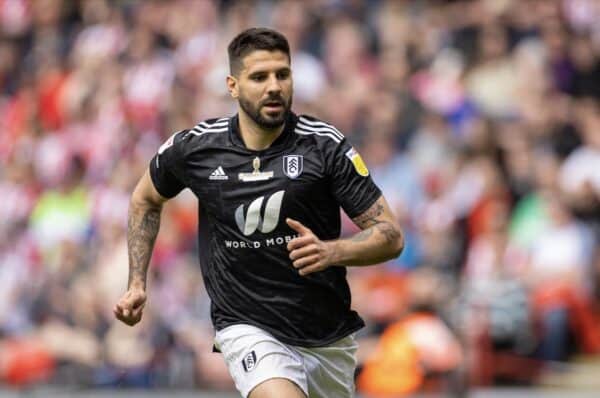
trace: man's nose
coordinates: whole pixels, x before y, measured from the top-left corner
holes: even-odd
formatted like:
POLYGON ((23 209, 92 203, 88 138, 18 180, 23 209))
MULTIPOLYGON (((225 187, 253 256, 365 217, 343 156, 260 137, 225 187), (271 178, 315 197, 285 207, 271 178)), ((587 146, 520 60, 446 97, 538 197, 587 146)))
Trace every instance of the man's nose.
POLYGON ((267 84, 267 92, 271 94, 272 93, 277 93, 281 92, 281 86, 279 81, 276 76, 273 75, 269 77, 267 84))

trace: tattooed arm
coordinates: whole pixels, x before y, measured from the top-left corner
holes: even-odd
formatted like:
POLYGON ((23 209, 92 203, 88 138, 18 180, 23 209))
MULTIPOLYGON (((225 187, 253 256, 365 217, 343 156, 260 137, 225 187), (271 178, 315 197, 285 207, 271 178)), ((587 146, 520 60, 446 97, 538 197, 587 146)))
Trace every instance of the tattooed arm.
POLYGON ((160 216, 163 204, 167 199, 163 198, 155 189, 148 171, 147 171, 138 183, 131 197, 128 218, 127 241, 128 246, 129 268, 128 289, 114 309, 115 316, 128 325, 132 326, 141 320, 142 312, 146 298, 146 287, 147 271, 155 241, 160 225, 160 216))
POLYGON ((367 210, 352 220, 360 227, 362 231, 349 238, 330 241, 321 241, 306 227, 297 221, 288 219, 287 224, 301 236, 292 240, 288 245, 288 250, 294 267, 298 268, 301 275, 305 275, 316 271, 320 271, 332 265, 360 266, 379 263, 397 257, 403 249, 404 245, 401 230, 383 195, 367 210))
POLYGON ((341 246, 350 246, 350 250, 346 250, 345 257, 339 260, 348 265, 365 265, 382 262, 398 256, 402 252, 404 245, 401 229, 389 207, 385 199, 382 195, 369 209, 362 214, 354 218, 353 221, 362 231, 349 238, 341 240, 341 246))

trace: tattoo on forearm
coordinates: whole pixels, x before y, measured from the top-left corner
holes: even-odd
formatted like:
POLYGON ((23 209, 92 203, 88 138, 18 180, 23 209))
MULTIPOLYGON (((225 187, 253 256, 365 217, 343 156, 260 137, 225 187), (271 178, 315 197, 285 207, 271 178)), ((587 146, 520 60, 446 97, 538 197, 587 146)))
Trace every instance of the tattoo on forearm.
POLYGON ((364 229, 375 225, 381 222, 377 220, 377 216, 378 217, 383 214, 384 208, 382 204, 377 202, 372 206, 367 211, 353 219, 353 221, 360 227, 364 229))
POLYGON ((372 228, 368 228, 368 229, 363 230, 350 238, 350 241, 355 242, 362 242, 366 240, 373 234, 373 230, 372 228))
POLYGON ((366 229, 358 233, 349 239, 353 242, 362 242, 368 239, 373 233, 376 228, 384 237, 387 243, 394 243, 398 239, 400 235, 398 231, 388 222, 378 222, 374 226, 366 229))
POLYGON ((377 201, 366 211, 362 214, 354 218, 353 221, 363 230, 351 238, 350 240, 354 242, 361 242, 367 240, 373 233, 374 229, 377 229, 384 237, 387 243, 393 243, 397 241, 400 236, 400 232, 389 222, 384 219, 378 218, 385 212, 384 205, 378 201, 377 201))
POLYGON ((127 236, 129 260, 129 273, 128 288, 135 281, 140 281, 145 284, 147 270, 155 240, 159 230, 161 208, 149 208, 144 210, 131 209, 128 220, 128 229, 127 236))
POLYGON ((383 234, 385 238, 387 243, 392 243, 396 241, 400 236, 400 234, 398 230, 393 227, 389 222, 382 222, 375 225, 374 228, 376 228, 383 234))

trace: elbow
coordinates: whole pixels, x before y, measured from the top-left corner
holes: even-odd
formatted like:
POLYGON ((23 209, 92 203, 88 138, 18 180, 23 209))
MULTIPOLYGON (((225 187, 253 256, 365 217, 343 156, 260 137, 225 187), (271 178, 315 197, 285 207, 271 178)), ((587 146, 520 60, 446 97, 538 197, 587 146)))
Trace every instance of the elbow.
POLYGON ((389 222, 384 222, 386 223, 377 224, 376 227, 383 235, 385 239, 385 254, 386 260, 391 260, 397 258, 402 252, 404 248, 404 240, 403 235, 401 229, 397 223, 389 222))
POLYGON ((404 236, 401 228, 397 223, 395 226, 396 236, 394 241, 394 245, 393 256, 394 259, 399 257, 403 251, 405 246, 404 236))
POLYGON ((404 249, 404 239, 402 234, 399 230, 398 232, 398 236, 394 243, 392 251, 392 259, 398 258, 400 256, 404 249))
POLYGON ((156 210, 161 211, 163 203, 157 200, 151 196, 135 191, 131 196, 129 204, 130 209, 152 210, 156 210))
POLYGON ((390 249, 390 256, 389 260, 395 259, 400 256, 404 248, 404 238, 401 229, 398 225, 394 225, 391 232, 388 237, 388 241, 390 249))
POLYGON ((162 205, 151 201, 145 200, 136 199, 132 198, 129 203, 128 218, 130 223, 133 218, 140 217, 152 216, 159 219, 162 212, 162 205))

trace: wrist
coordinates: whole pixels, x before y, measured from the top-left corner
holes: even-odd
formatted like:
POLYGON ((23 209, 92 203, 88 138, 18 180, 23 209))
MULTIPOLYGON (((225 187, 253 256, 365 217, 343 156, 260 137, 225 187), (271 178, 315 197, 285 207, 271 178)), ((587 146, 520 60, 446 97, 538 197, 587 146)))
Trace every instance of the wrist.
POLYGON ((343 261, 343 252, 341 242, 340 240, 333 240, 325 242, 328 247, 329 252, 328 261, 328 266, 342 265, 343 261))
POLYGON ((138 290, 145 291, 146 287, 146 285, 145 281, 139 280, 135 279, 137 280, 133 280, 129 283, 128 290, 138 290))

